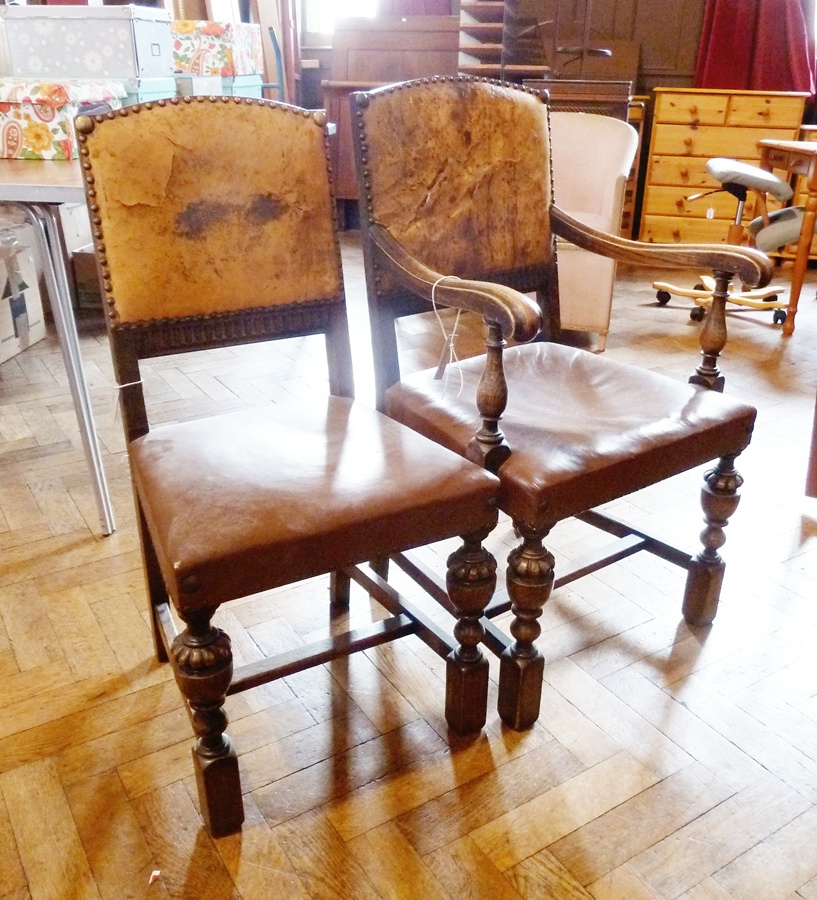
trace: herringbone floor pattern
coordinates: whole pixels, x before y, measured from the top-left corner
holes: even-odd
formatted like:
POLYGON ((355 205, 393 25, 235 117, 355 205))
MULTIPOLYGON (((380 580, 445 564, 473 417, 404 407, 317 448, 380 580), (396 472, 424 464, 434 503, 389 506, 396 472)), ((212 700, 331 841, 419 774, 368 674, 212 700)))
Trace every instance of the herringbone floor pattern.
MULTIPOLYGON (((817 379, 817 305, 811 272, 795 336, 786 341, 763 313, 730 315, 730 341, 723 365, 728 390, 759 406, 755 441, 738 463, 746 479, 741 506, 728 528, 726 582, 719 616, 711 630, 690 630, 679 616, 683 572, 641 555, 556 592, 544 613, 541 647, 548 661, 541 720, 523 735, 502 728, 495 713, 495 679, 487 729, 473 741, 454 739, 444 727, 442 661, 412 638, 229 699, 230 731, 239 753, 248 819, 242 834, 213 841, 200 826, 190 758, 191 730, 168 668, 153 661, 121 426, 114 415, 111 367, 104 332, 95 320, 83 324, 83 353, 118 522, 116 534, 102 539, 57 343, 51 336, 0 369, 0 900, 87 898, 481 898, 666 898, 817 899, 817 504, 801 494, 817 379)), ((315 339, 305 339, 272 351, 260 347, 194 354, 182 360, 157 360, 144 374, 156 422, 324 391, 323 351, 315 339)), ((680 301, 658 309, 649 285, 652 273, 621 273, 607 355, 685 378, 697 362, 696 328, 680 301)), ((220 614, 241 661, 321 636, 340 624, 329 619, 325 583, 319 581, 249 599, 220 614)), ((688 549, 696 548, 700 522, 698 471, 615 504, 617 513, 688 549)), ((359 398, 371 401, 362 272, 353 233, 344 236, 359 398)), ((402 339, 416 365, 436 362, 440 340, 434 320, 407 325, 402 339)), ((582 555, 601 538, 585 526, 565 522, 551 538, 557 561, 582 555)), ((492 538, 492 549, 502 561, 514 538, 505 523, 492 538)), ((379 613, 358 593, 347 619, 364 621, 379 613)), ((432 565, 447 548, 430 549, 432 565)))

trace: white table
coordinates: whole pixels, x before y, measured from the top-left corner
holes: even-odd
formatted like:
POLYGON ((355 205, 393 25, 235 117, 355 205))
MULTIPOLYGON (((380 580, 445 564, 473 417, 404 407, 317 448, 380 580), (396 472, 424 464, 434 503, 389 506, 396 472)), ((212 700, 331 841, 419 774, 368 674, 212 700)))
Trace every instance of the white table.
POLYGON ((115 529, 114 517, 93 420, 90 398, 82 364, 77 330, 72 308, 70 287, 65 264, 65 251, 62 233, 57 217, 57 207, 63 203, 85 203, 85 197, 80 165, 75 161, 43 161, 0 159, 0 203, 12 204, 23 210, 35 233, 52 311, 78 421, 84 450, 93 483, 103 535, 110 535, 115 529))

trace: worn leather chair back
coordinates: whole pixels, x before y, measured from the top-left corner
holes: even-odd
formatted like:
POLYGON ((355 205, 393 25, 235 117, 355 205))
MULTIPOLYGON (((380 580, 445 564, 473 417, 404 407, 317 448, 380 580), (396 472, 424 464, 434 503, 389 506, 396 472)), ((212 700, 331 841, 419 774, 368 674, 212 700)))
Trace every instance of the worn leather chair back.
POLYGON ((97 179, 103 184, 95 199, 106 222, 106 255, 111 277, 108 308, 117 323, 229 312, 252 308, 341 299, 340 262, 332 224, 321 121, 284 107, 242 104, 226 117, 220 103, 164 105, 149 116, 138 112, 120 116, 85 145, 97 179), (245 149, 239 177, 236 171, 236 160, 228 148, 237 144, 245 149), (140 266, 125 264, 137 252, 140 266))
POLYGON ((386 87, 367 111, 366 138, 368 151, 361 196, 367 198, 367 220, 388 223, 389 232, 419 259, 437 271, 500 282, 528 292, 543 286, 553 261, 554 247, 550 224, 552 192, 547 110, 540 95, 487 82, 452 79, 386 87), (390 147, 422 148, 422 152, 390 153, 390 147), (440 129, 440 121, 455 121, 457 128, 440 129), (400 94, 411 91, 411 104, 406 104, 400 94))

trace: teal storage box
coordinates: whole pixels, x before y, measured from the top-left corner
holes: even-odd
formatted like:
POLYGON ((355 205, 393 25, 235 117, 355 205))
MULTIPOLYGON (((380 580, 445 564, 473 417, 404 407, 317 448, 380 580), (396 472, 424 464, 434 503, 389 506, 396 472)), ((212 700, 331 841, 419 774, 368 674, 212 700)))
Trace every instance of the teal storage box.
POLYGON ((262 99, 263 95, 262 85, 263 83, 262 76, 258 75, 243 75, 245 76, 222 77, 223 89, 225 95, 262 99))
POLYGON ((121 80, 127 94, 126 98, 121 101, 123 106, 131 105, 176 97, 178 92, 176 78, 171 77, 135 78, 121 80))

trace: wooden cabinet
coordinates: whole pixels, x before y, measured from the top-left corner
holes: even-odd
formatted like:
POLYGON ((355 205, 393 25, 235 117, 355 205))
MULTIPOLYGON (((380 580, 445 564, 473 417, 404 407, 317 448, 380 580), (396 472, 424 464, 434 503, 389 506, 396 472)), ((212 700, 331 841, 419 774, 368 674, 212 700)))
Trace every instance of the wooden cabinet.
POLYGON ((330 121, 336 124, 337 132, 330 146, 331 163, 336 197, 340 200, 355 200, 358 194, 352 147, 350 95, 357 91, 368 90, 389 83, 436 75, 454 75, 456 71, 459 19, 455 16, 405 16, 388 18, 342 20, 337 25, 333 36, 332 59, 332 78, 322 82, 323 97, 330 121))
MULTIPOLYGON (((802 120, 806 94, 796 93, 657 88, 639 234, 641 241, 680 243, 725 242, 729 223, 735 216, 736 200, 725 192, 694 200, 688 199, 690 195, 719 187, 719 183, 708 174, 705 163, 713 156, 723 156, 757 164, 759 158, 758 141, 763 138, 796 140, 802 120)), ((745 221, 754 214, 751 195, 746 204, 745 221)))

